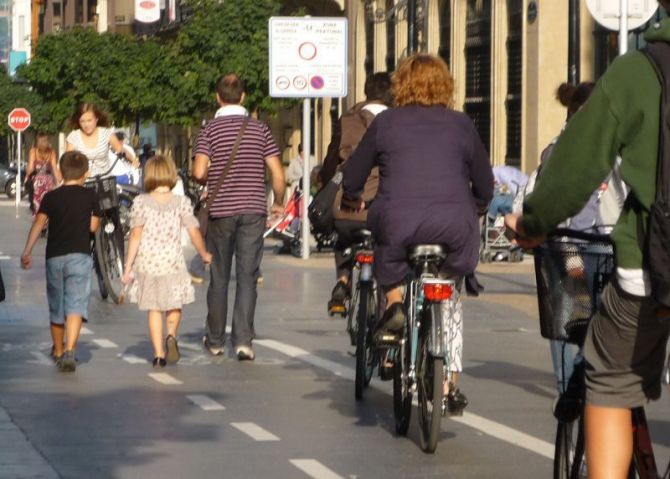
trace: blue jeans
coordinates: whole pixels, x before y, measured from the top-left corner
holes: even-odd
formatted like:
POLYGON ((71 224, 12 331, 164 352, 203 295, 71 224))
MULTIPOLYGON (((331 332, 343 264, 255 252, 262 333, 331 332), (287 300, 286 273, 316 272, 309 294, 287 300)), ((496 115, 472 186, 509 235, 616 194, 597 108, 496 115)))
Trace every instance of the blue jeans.
POLYGON ((91 291, 92 259, 90 255, 81 253, 73 253, 50 258, 46 261, 47 295, 51 323, 63 325, 67 315, 77 315, 83 318, 88 317, 88 307, 91 291))

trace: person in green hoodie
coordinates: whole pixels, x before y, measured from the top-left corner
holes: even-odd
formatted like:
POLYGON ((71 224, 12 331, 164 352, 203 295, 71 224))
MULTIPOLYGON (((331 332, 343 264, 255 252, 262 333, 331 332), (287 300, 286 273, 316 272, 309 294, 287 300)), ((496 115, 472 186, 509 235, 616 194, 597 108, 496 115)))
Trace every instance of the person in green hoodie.
MULTIPOLYGON (((670 311, 664 310, 650 297, 649 277, 645 269, 638 231, 638 224, 647 224, 651 204, 655 200, 656 166, 658 157, 661 87, 653 67, 643 53, 635 51, 616 59, 597 84, 589 100, 571 120, 557 142, 532 193, 525 201, 522 215, 514 214, 506 216, 506 225, 518 234, 520 246, 535 247, 560 223, 580 211, 593 192, 613 168, 617 155, 621 155, 620 175, 630 191, 612 235, 615 244, 617 269, 613 279, 603 292, 601 309, 591 322, 584 347, 586 366, 586 450, 589 478, 627 478, 633 447, 630 409, 659 398, 661 391, 661 378, 670 324, 670 311)), ((670 41, 670 18, 652 25, 645 35, 647 42, 670 41)), ((670 0, 659 0, 660 5, 670 13, 670 0)))

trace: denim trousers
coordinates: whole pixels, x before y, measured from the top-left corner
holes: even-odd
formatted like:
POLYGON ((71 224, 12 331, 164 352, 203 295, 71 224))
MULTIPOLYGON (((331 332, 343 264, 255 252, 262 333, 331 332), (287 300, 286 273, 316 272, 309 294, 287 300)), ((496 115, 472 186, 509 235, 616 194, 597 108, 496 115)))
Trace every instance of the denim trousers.
POLYGON ((208 312, 206 326, 207 341, 214 346, 224 346, 228 307, 228 289, 231 276, 233 256, 235 260, 236 292, 232 320, 231 340, 234 346, 250 346, 254 336, 254 317, 257 298, 257 278, 263 253, 263 238, 266 216, 254 214, 243 214, 219 219, 210 218, 206 241, 208 250, 213 256, 211 267, 211 279, 207 294, 208 312))

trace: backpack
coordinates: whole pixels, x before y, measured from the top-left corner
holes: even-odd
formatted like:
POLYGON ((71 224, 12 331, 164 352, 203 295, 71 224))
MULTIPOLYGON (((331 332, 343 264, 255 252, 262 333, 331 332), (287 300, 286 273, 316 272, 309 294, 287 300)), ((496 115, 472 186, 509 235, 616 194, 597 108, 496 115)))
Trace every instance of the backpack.
POLYGON ((670 307, 670 43, 662 42, 650 43, 643 51, 647 55, 659 78, 662 90, 660 119, 659 154, 656 176, 656 191, 655 200, 651 206, 646 236, 639 235, 643 240, 646 265, 650 275, 652 296, 657 302, 666 307, 670 307))

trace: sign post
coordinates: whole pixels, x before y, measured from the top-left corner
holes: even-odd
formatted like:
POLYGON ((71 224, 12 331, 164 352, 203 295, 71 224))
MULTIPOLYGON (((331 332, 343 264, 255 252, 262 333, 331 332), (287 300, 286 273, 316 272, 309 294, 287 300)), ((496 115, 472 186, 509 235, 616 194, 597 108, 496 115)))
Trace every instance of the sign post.
POLYGON ((15 108, 8 114, 8 124, 11 129, 17 133, 17 159, 16 163, 17 171, 15 193, 15 202, 16 218, 19 218, 19 206, 20 202, 22 185, 21 168, 21 134, 30 126, 31 120, 30 112, 23 108, 15 108))
POLYGON ((602 26, 610 30, 619 31, 619 54, 622 55, 626 53, 628 48, 628 35, 629 31, 640 27, 650 20, 658 8, 658 4, 657 0, 586 0, 587 7, 594 19, 602 26))
POLYGON ((347 19, 343 17, 271 17, 269 21, 269 87, 271 97, 290 98, 303 98, 303 110, 302 141, 304 154, 303 173, 303 198, 301 215, 302 249, 302 259, 308 259, 310 252, 310 227, 307 213, 310 195, 310 181, 311 125, 310 104, 311 98, 326 97, 343 97, 347 95, 347 19))

